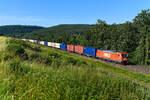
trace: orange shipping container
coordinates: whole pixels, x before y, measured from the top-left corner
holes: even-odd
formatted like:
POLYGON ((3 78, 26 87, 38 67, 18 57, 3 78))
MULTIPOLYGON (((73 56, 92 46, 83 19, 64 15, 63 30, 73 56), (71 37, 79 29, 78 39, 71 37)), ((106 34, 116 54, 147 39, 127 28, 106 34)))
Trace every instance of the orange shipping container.
POLYGON ((75 46, 75 52, 81 54, 83 54, 84 47, 79 45, 77 46, 75 46))
POLYGON ((75 52, 74 51, 75 46, 73 45, 67 45, 67 51, 75 52))

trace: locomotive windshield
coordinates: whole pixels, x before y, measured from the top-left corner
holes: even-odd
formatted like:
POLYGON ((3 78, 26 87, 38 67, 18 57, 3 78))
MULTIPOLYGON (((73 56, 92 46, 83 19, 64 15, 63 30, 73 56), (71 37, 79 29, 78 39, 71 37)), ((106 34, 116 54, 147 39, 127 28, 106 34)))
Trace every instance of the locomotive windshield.
POLYGON ((125 58, 127 57, 127 54, 122 54, 122 57, 125 58))

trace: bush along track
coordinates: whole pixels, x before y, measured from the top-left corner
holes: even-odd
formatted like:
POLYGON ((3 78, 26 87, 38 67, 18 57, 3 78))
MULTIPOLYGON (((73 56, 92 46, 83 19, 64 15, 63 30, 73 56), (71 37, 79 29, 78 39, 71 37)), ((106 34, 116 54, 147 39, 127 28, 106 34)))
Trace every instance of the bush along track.
POLYGON ((135 99, 140 100, 145 99, 149 99, 150 95, 150 89, 145 85, 139 84, 142 83, 149 85, 150 81, 150 76, 146 74, 137 73, 129 70, 108 65, 85 58, 81 58, 77 56, 72 55, 65 52, 59 51, 42 46, 32 44, 18 40, 11 39, 7 42, 7 46, 5 51, 1 51, 0 60, 1 58, 0 69, 0 99, 13 100, 11 99, 20 100, 27 100, 36 99, 40 100, 55 99, 55 100, 60 99, 64 100, 77 99, 81 99, 85 100, 90 99, 102 99, 106 100, 117 99, 121 99, 125 100, 130 99, 130 100, 135 99))

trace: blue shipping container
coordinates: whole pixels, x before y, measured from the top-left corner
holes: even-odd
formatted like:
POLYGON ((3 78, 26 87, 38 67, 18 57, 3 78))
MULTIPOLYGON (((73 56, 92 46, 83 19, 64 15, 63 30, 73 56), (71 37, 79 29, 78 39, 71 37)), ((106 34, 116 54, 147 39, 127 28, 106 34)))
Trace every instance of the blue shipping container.
POLYGON ((44 45, 47 46, 48 44, 48 42, 44 41, 44 45))
POLYGON ((67 45, 65 44, 61 44, 60 47, 60 49, 65 50, 67 50, 67 45))
POLYGON ((88 47, 84 47, 84 53, 85 55, 96 56, 96 54, 97 48, 88 47))
POLYGON ((35 43, 38 44, 38 40, 35 40, 35 43))

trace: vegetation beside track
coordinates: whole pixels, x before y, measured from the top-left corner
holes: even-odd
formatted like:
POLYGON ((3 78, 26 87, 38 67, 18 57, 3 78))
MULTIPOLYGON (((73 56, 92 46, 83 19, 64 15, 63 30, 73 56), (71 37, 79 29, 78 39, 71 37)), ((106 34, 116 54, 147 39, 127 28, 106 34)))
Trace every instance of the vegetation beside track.
POLYGON ((67 100, 74 99, 103 99, 107 100, 114 99, 140 99, 138 100, 146 99, 150 97, 150 90, 147 86, 150 82, 150 76, 146 74, 143 74, 120 68, 112 66, 95 61, 84 58, 81 58, 77 56, 72 55, 62 51, 60 51, 42 46, 36 45, 37 44, 32 44, 18 40, 12 39, 7 40, 4 36, 5 40, 0 39, 0 43, 4 45, 5 49, 1 49, 0 62, 0 79, 1 77, 0 84, 0 99, 12 100, 13 99, 17 100, 32 99, 40 99, 45 100, 50 98, 53 99, 63 99, 67 100))

